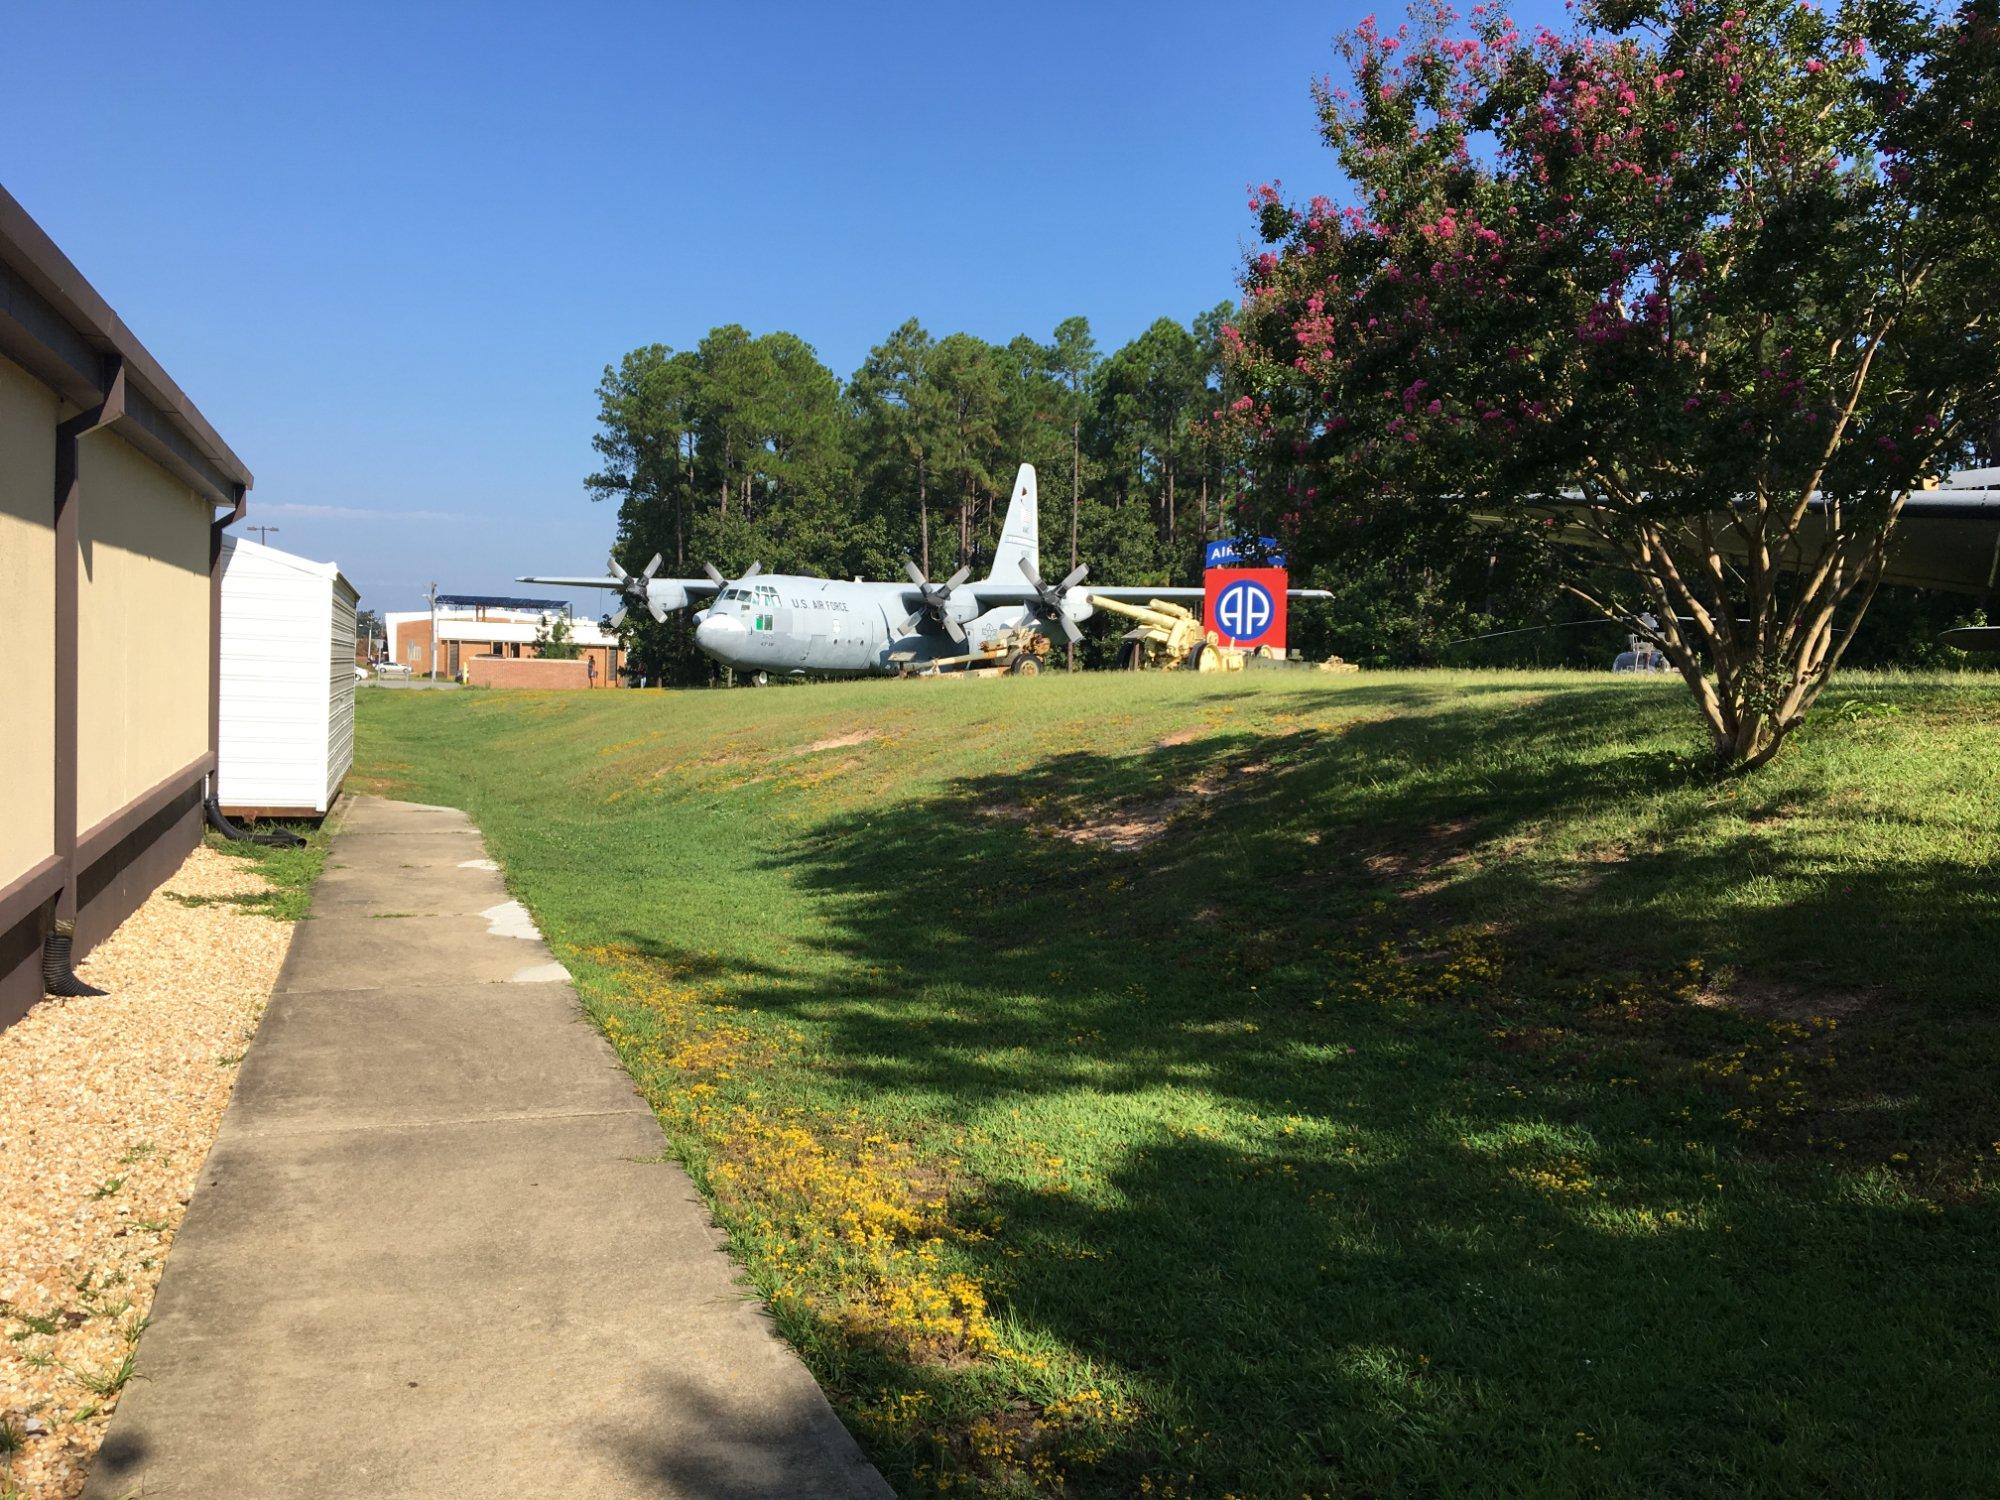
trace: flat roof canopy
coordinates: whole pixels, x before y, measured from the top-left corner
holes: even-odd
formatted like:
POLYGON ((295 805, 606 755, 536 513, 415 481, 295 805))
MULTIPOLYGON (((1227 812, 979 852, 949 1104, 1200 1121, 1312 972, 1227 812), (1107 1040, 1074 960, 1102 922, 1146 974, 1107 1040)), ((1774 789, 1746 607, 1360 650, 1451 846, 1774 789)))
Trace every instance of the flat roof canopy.
POLYGON ((508 596, 440 594, 436 603, 442 608, 488 608, 563 612, 568 608, 566 601, 508 596))

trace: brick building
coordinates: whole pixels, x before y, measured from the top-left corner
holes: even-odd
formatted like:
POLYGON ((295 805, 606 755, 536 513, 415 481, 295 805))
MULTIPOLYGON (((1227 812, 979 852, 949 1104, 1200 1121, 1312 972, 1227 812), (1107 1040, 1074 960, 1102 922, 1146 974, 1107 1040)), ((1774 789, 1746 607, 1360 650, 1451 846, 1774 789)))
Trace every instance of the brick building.
MULTIPOLYGON (((568 618, 573 640, 591 686, 620 687, 623 655, 618 637, 595 621, 574 619, 565 607, 543 600, 498 596, 440 595, 437 602, 435 672, 440 678, 461 679, 468 663, 477 656, 530 660, 540 654, 535 641, 545 621, 568 618)), ((384 613, 388 660, 408 667, 414 676, 428 675, 433 669, 431 610, 384 613)))

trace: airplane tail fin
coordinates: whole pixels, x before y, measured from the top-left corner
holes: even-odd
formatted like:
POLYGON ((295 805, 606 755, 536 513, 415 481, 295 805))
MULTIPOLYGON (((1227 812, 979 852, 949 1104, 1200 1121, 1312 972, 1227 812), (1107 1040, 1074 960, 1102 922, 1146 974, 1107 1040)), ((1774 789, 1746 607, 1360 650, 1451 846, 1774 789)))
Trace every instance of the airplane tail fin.
POLYGON ((1019 562, 1024 558, 1039 568, 1039 528, 1036 472, 1032 464, 1022 463, 1019 468, 987 580, 1019 585, 1023 577, 1019 562))

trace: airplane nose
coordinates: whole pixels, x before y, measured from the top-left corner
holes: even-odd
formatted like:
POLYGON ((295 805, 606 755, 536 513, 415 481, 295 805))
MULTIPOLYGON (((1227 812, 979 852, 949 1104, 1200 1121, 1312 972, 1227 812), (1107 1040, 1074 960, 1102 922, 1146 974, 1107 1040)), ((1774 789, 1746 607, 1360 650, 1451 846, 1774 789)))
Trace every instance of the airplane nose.
POLYGON ((696 626, 695 639, 697 647, 712 656, 721 659, 729 659, 747 638, 748 634, 741 621, 731 616, 711 612, 696 626))

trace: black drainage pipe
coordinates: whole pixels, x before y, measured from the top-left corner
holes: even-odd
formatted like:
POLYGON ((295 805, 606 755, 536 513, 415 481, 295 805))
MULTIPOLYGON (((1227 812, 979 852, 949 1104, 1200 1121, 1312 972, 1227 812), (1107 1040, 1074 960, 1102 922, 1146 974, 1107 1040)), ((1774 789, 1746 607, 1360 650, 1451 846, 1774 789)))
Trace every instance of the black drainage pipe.
POLYGON ((66 998, 103 996, 109 992, 85 982, 76 975, 72 966, 73 952, 74 922, 58 919, 52 932, 45 938, 43 958, 44 993, 50 996, 66 998))
POLYGON ((224 814, 214 796, 209 796, 204 803, 207 824, 225 838, 236 842, 248 842, 268 847, 287 848, 304 847, 307 841, 292 830, 280 829, 265 833, 251 832, 231 822, 224 814))

